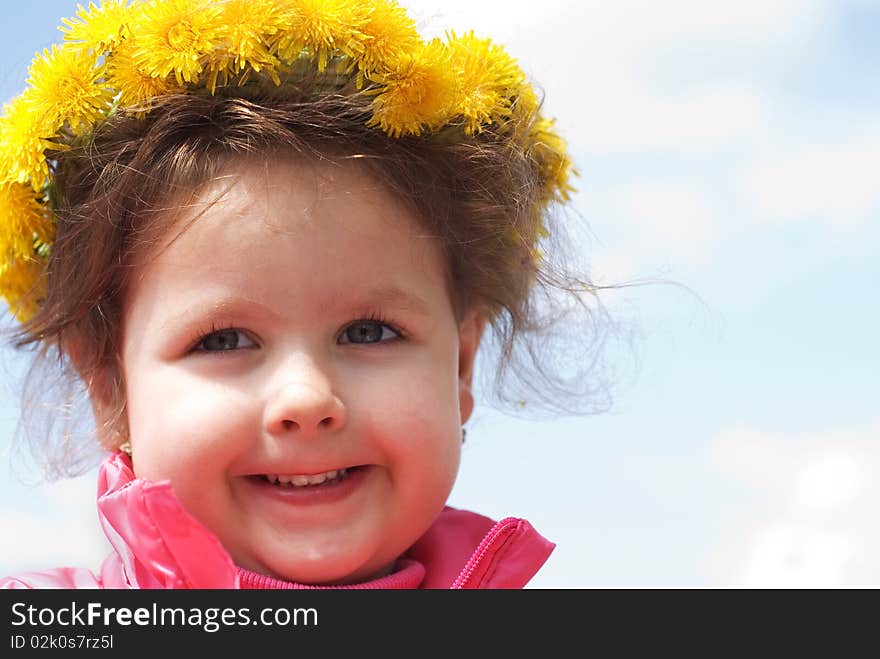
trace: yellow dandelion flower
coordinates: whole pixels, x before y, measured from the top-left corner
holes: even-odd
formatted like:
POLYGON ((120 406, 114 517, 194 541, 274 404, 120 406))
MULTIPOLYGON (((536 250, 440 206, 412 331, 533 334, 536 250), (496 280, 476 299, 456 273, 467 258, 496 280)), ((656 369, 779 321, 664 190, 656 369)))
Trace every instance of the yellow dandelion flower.
POLYGON ((61 22, 67 27, 58 27, 64 34, 65 41, 78 43, 81 48, 101 53, 111 48, 122 39, 129 35, 127 22, 131 14, 131 7, 126 6, 127 0, 108 0, 97 7, 90 1, 87 10, 78 4, 76 17, 69 19, 64 17, 61 22))
POLYGON ((137 117, 144 117, 151 107, 150 101, 160 96, 178 91, 180 88, 173 83, 174 78, 153 77, 140 68, 134 56, 136 42, 130 39, 123 41, 106 59, 107 75, 107 82, 120 93, 119 102, 120 107, 124 109, 131 109, 137 117))
POLYGON ((318 70, 322 73, 335 50, 348 57, 356 56, 362 49, 363 33, 359 30, 365 19, 366 11, 362 2, 355 0, 286 0, 281 3, 281 15, 285 27, 278 34, 274 44, 275 51, 285 62, 293 63, 306 48, 318 59, 318 70))
POLYGON ((25 259, 0 260, 0 296, 6 300, 10 310, 18 322, 23 323, 31 319, 38 311, 46 292, 46 276, 44 264, 37 256, 25 259))
POLYGON ((373 116, 367 125, 378 126, 393 138, 409 134, 418 135, 423 131, 439 128, 451 118, 455 99, 456 82, 454 73, 450 67, 448 50, 438 39, 434 39, 413 54, 401 56, 396 68, 385 73, 377 80, 382 86, 372 104, 373 116))
POLYGON ((274 38, 284 25, 281 10, 275 0, 229 0, 221 6, 222 17, 218 29, 219 45, 206 56, 204 63, 205 85, 213 95, 218 85, 227 85, 230 79, 237 76, 239 84, 243 84, 251 71, 261 72, 271 78, 279 86, 281 81, 278 72, 281 63, 271 51, 271 45, 274 38))
POLYGON ((422 42, 414 21, 407 15, 405 10, 392 0, 375 0, 372 4, 366 7, 367 14, 363 25, 360 29, 364 36, 362 47, 364 51, 358 55, 356 63, 359 68, 357 86, 362 87, 364 77, 369 77, 378 71, 395 67, 403 54, 417 50, 422 42))
POLYGON ((31 100, 35 111, 43 115, 47 124, 59 129, 65 121, 75 134, 79 134, 105 115, 112 100, 112 93, 102 81, 103 67, 99 66, 97 57, 85 51, 53 45, 51 51, 47 49, 37 54, 30 68, 28 82, 31 86, 31 100))
POLYGON ((29 90, 5 106, 3 115, 0 119, 0 169, 2 182, 31 183, 34 190, 40 190, 50 174, 44 154, 45 147, 51 144, 44 138, 52 135, 57 127, 47 124, 43 113, 35 111, 29 90))
POLYGON ((512 97, 525 83, 525 75, 514 59, 510 57, 500 45, 493 44, 489 38, 478 38, 471 32, 459 37, 452 31, 448 36, 448 46, 458 82, 458 97, 456 101, 458 113, 463 117, 466 134, 471 135, 480 131, 483 125, 495 122, 510 114, 512 97))
POLYGON ((179 85, 198 82, 207 55, 219 44, 221 28, 217 19, 220 13, 219 5, 209 0, 154 0, 141 6, 132 29, 137 38, 137 45, 133 54, 140 70, 153 77, 166 78, 173 72, 179 85))
POLYGON ((230 78, 236 71, 234 54, 225 48, 220 47, 213 50, 206 54, 203 58, 202 85, 213 95, 217 87, 227 85, 230 78))
POLYGON ((278 3, 273 0, 229 0, 223 5, 221 22, 223 26, 222 37, 226 49, 234 58, 233 63, 234 69, 240 72, 249 66, 259 73, 264 67, 274 71, 279 62, 270 51, 270 45, 274 40, 275 35, 285 26, 283 13, 278 3))
POLYGON ((545 193, 546 201, 556 200, 562 202, 567 202, 575 189, 571 183, 571 179, 578 174, 568 153, 566 141, 555 131, 554 121, 541 117, 536 123, 532 132, 533 148, 532 152, 534 157, 543 171, 545 182, 545 193))
POLYGON ((17 257, 28 258, 33 256, 35 240, 45 244, 54 241, 54 224, 47 209, 39 200, 36 194, 30 186, 16 183, 0 184, 0 254, 12 254, 17 257))
POLYGON ((530 84, 525 81, 515 93, 511 108, 510 121, 507 127, 512 132, 512 139, 518 143, 527 142, 531 135, 532 127, 539 115, 540 103, 538 96, 530 84))

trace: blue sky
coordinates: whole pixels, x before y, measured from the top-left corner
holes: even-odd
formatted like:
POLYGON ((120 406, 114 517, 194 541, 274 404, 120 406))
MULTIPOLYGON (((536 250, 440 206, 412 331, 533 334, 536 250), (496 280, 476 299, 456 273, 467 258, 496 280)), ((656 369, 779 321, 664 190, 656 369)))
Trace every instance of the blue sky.
MULTIPOLYGON (((880 54, 880 2, 864 0, 743 0, 725 5, 694 0, 597 2, 406 2, 427 35, 470 28, 503 44, 547 93, 546 109, 568 138, 581 176, 573 206, 591 230, 576 246, 596 280, 604 283, 664 279, 678 284, 621 289, 605 299, 611 313, 631 332, 608 346, 607 361, 616 381, 614 407, 605 414, 548 420, 512 418, 482 404, 472 421, 452 504, 498 517, 523 515, 559 546, 532 587, 880 586, 880 416, 877 406, 880 318, 876 301, 880 152, 878 61, 880 54)), ((4 453, 0 484, 0 573, 72 563, 96 567, 106 549, 94 519, 94 475, 35 488, 15 479, 4 453)), ((74 15, 76 3, 56 0, 4 8, 0 97, 6 101, 21 90, 32 54, 58 40, 60 17, 74 15)), ((0 358, 6 377, 0 393, 0 446, 9 446, 19 411, 15 385, 23 360, 4 346, 0 358)))

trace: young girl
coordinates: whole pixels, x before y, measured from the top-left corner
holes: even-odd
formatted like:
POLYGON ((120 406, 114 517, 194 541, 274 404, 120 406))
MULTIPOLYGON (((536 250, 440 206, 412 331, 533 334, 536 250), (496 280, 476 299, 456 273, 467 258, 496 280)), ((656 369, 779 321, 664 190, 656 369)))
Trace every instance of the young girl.
POLYGON ((530 580, 555 547, 522 518, 495 520, 446 506, 458 469, 465 424, 473 410, 474 363, 487 326, 499 337, 502 372, 523 338, 536 331, 554 286, 574 292, 570 280, 553 277, 545 248, 558 231, 552 209, 569 198, 571 162, 523 72, 501 47, 469 33, 424 42, 406 12, 391 0, 153 0, 132 4, 111 0, 64 20, 65 43, 36 55, 25 92, 6 106, 0 125, 0 291, 20 325, 16 346, 36 346, 44 363, 54 357, 87 387, 101 446, 109 452, 99 471, 98 508, 102 526, 114 550, 97 573, 69 567, 5 578, 4 587, 205 588, 519 588, 530 580))

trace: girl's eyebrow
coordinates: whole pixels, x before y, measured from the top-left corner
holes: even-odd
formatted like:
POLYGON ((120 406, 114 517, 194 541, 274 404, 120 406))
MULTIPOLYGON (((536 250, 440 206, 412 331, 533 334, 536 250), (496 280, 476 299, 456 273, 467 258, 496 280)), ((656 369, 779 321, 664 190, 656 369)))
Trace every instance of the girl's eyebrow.
MULTIPOLYGON (((427 317, 431 315, 431 306, 422 298, 415 294, 394 286, 379 288, 375 288, 362 292, 355 291, 345 296, 345 300, 333 306, 338 307, 353 307, 366 313, 373 306, 392 306, 405 311, 427 317)), ((282 322, 283 318, 277 311, 258 301, 243 297, 233 295, 213 300, 208 304, 196 303, 187 307, 184 311, 169 318, 159 328, 164 329, 171 325, 192 318, 200 318, 207 315, 214 316, 231 313, 238 309, 246 308, 265 316, 276 322, 282 322)))
POLYGON ((352 295, 356 298, 358 306, 371 304, 383 306, 387 305, 425 316, 431 316, 431 306, 422 298, 415 294, 394 286, 382 288, 375 288, 360 294, 352 295))
POLYGON ((231 314, 238 310, 244 309, 264 315, 276 322, 280 322, 283 318, 271 308, 255 300, 233 295, 212 300, 210 302, 198 301, 187 306, 184 310, 169 317, 158 327, 161 331, 172 325, 206 317, 214 317, 231 314))

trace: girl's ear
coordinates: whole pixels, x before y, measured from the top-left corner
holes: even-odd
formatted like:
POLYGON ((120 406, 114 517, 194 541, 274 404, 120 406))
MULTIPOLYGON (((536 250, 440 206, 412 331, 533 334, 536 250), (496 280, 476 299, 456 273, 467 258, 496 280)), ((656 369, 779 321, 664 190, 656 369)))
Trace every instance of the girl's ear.
POLYGON ((112 430, 118 420, 118 403, 116 393, 115 378, 111 368, 104 366, 95 366, 87 363, 81 345, 78 341, 66 341, 64 348, 74 367, 85 384, 95 419, 95 425, 99 441, 104 448, 110 449, 117 448, 125 439, 112 430))
POLYGON ((484 309, 480 308, 472 308, 466 314, 459 327, 459 395, 461 423, 464 424, 471 416, 474 406, 474 399, 472 391, 472 384, 475 361, 481 338, 488 319, 484 309))

